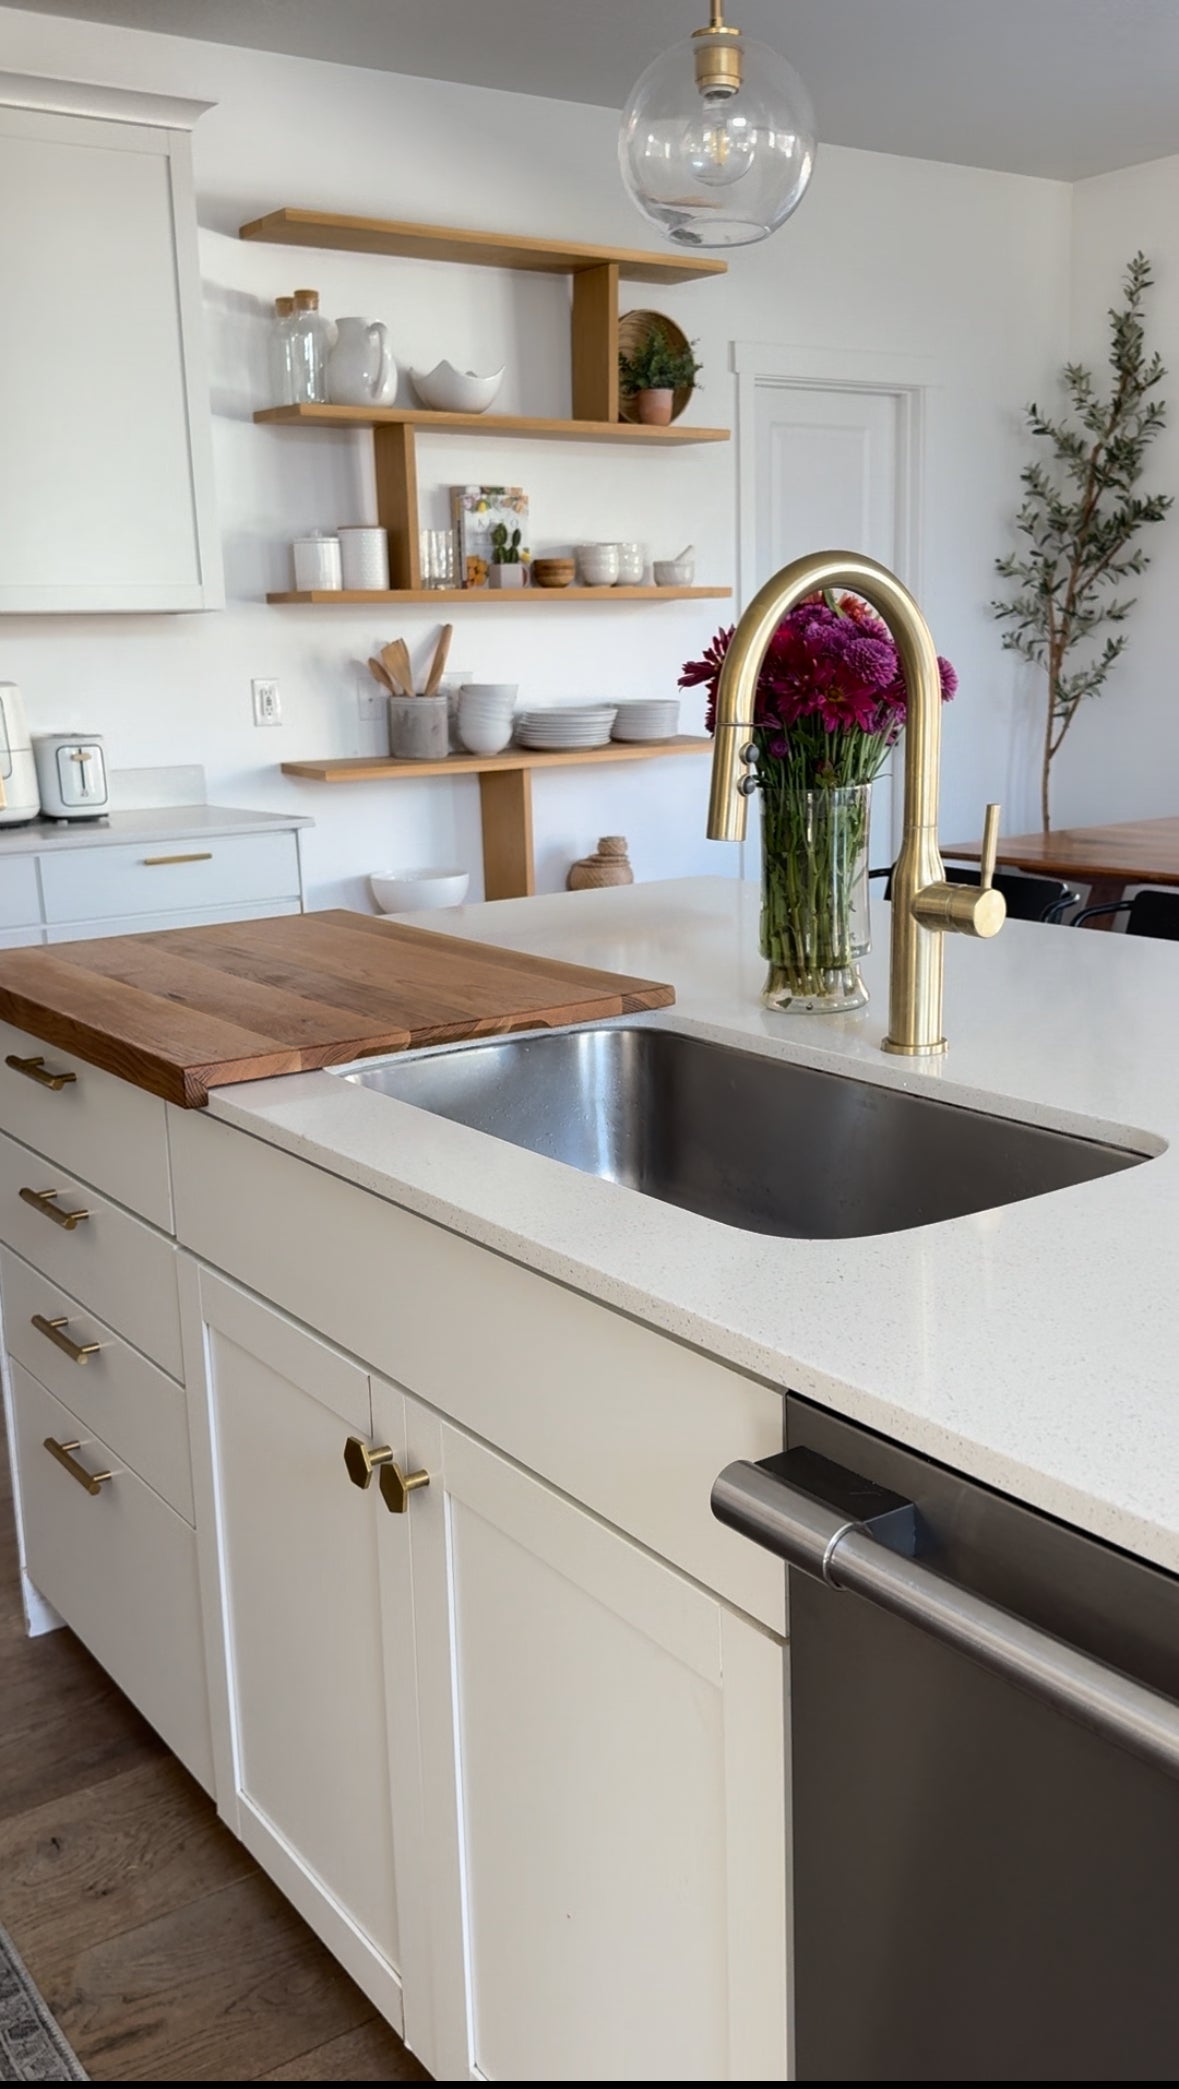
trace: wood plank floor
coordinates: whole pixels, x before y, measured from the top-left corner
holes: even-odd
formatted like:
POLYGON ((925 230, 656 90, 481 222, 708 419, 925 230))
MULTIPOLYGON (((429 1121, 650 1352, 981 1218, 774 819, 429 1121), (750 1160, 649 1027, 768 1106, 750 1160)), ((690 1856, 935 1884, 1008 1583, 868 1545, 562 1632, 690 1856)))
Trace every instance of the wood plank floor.
POLYGON ((23 1630, 7 1455, 0 1435, 0 1917, 87 2071, 96 2081, 431 2080, 215 1814, 212 1803, 68 1630, 29 1640, 23 1630))

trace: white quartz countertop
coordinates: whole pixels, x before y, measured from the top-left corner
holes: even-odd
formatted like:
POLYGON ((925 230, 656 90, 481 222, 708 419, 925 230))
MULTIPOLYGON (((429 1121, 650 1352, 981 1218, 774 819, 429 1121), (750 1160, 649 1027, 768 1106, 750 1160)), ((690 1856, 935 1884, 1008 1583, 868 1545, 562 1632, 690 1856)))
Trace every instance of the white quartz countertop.
POLYGON ((99 821, 58 821, 40 818, 24 826, 0 827, 0 862, 6 857, 70 848, 142 842, 161 842, 292 830, 314 824, 308 816, 268 813, 200 804, 117 811, 99 821))
POLYGON ((854 1016, 771 1015, 760 1009, 756 890, 716 878, 477 905, 414 918, 418 926, 675 983, 677 1007, 644 1019, 995 1113, 1083 1132, 1154 1156, 1143 1166, 1014 1205, 898 1234, 840 1241, 775 1239, 733 1230, 322 1073, 223 1089, 210 1099, 213 1114, 764 1379, 795 1391, 1176 1572, 1179 1565, 1179 945, 1014 922, 993 943, 946 938, 945 1059, 921 1062, 881 1054, 887 999, 887 907, 873 907, 877 944, 865 968, 872 1004, 854 1016))

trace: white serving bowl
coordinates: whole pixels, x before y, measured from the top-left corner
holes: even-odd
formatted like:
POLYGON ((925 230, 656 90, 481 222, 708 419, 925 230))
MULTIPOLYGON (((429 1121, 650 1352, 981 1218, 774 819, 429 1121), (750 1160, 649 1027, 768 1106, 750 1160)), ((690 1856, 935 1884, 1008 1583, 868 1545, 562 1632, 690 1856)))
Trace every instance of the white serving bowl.
POLYGON ((466 899, 470 878, 470 872, 448 868, 440 870, 418 869, 371 874, 369 880, 371 895, 379 912, 387 914, 460 905, 466 899))
POLYGON ((654 560, 653 569, 655 584, 660 587, 692 586, 695 576, 695 559, 690 559, 654 560))
POLYGON ((410 373, 414 387, 424 404, 433 410, 451 412, 482 413, 488 410, 497 396, 504 378, 506 365, 495 373, 485 376, 459 370, 447 360, 442 360, 427 374, 412 369, 410 373))
POLYGON ((609 586, 618 584, 621 558, 619 544, 612 542, 577 545, 576 554, 579 577, 582 584, 590 586, 609 586))

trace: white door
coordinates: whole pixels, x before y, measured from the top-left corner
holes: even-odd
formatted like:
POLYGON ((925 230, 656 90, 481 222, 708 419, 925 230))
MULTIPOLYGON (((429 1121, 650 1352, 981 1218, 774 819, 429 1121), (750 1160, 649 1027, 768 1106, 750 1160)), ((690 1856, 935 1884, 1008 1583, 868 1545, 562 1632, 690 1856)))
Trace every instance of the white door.
MULTIPOLYGON (((763 381, 756 386, 756 509, 755 576, 758 587, 794 558, 814 550, 839 549, 863 553, 896 570, 899 563, 901 509, 902 399, 897 393, 763 381)), ((892 775, 887 768, 874 786, 871 851, 872 865, 890 863, 894 852, 892 775)))
POLYGON ((423 1791, 423 1838, 406 1881, 407 1850, 398 1844, 404 1908, 428 1900, 434 1989, 432 2033, 407 2024, 412 2045, 440 2079, 518 2081, 786 2080, 783 1645, 572 1502, 415 1401, 375 1383, 374 1427, 394 1444, 403 1428, 407 1464, 430 1477, 384 1529, 408 1523, 413 1579, 423 1791))
MULTIPOLYGON (((201 1517, 201 1539, 224 1625, 226 1670, 213 1701, 228 1699, 228 1731, 218 1749, 218 1805, 242 1840, 390 2021, 402 2026, 391 1794, 392 1765, 387 1727, 378 1556, 379 1489, 352 1485, 342 1455, 349 1435, 371 1445, 371 1385, 366 1371, 283 1316, 203 1268, 199 1273, 208 1424, 194 1430, 196 1456, 210 1461, 197 1480, 201 1496, 215 1504, 215 1530, 201 1517)), ((408 1606, 408 1580, 386 1598, 408 1606)))

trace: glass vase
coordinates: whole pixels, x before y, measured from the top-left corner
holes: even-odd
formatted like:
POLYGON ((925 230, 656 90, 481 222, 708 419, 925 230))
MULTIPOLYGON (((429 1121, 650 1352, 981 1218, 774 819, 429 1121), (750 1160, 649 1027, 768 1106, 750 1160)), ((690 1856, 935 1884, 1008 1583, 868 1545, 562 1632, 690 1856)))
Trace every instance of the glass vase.
POLYGON ((857 964, 869 947, 867 856, 871 784, 823 789, 767 790, 762 799, 763 876, 760 949, 770 965, 762 1002, 769 1008, 843 1012, 864 1006, 869 998, 857 964))

